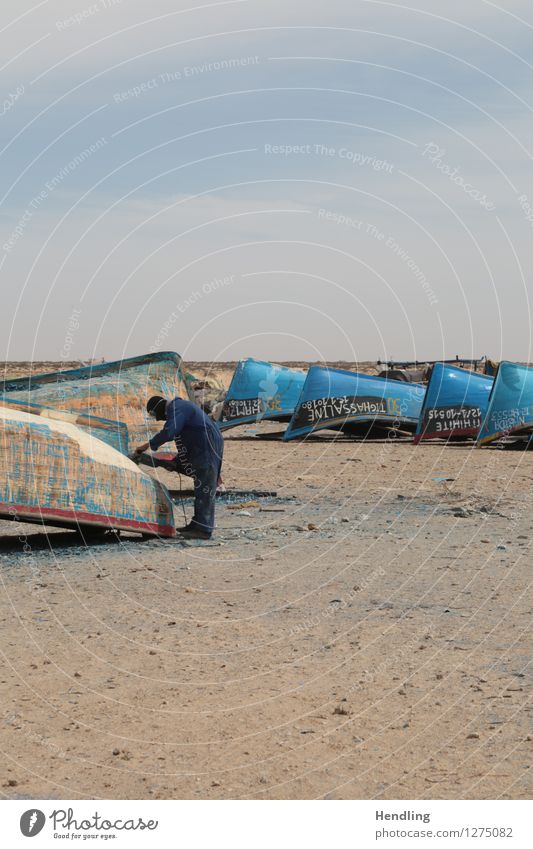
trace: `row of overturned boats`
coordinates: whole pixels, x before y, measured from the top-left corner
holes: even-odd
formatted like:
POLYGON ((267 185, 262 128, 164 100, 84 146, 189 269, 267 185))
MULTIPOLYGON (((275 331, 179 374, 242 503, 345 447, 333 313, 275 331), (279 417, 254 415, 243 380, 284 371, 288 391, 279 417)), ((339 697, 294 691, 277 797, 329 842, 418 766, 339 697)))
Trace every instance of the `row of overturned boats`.
POLYGON ((505 361, 500 363, 494 376, 444 362, 435 362, 427 371, 427 382, 417 382, 315 365, 306 371, 249 359, 238 363, 221 412, 219 424, 222 429, 264 420, 287 421, 288 425, 282 436, 283 441, 306 437, 319 431, 334 430, 359 437, 378 436, 412 436, 415 443, 438 439, 450 442, 473 441, 478 447, 497 442, 500 446, 530 439, 533 429, 533 367, 505 361))
MULTIPOLYGON (((175 537, 173 502, 167 488, 130 459, 130 445, 147 441, 159 427, 146 416, 146 400, 151 396, 195 398, 180 356, 173 352, 162 352, 101 364, 0 382, 0 518, 78 529, 86 535, 110 530, 135 532, 148 536, 175 537)), ((217 419, 220 430, 267 421, 287 422, 284 432, 264 435, 286 440, 305 439, 331 431, 353 438, 414 438, 415 443, 438 439, 448 442, 470 441, 478 446, 528 443, 533 433, 533 369, 517 363, 501 362, 494 376, 440 362, 431 365, 426 383, 314 365, 306 371, 248 358, 238 363, 217 419)), ((163 445, 159 458, 163 466, 168 453, 163 445)))

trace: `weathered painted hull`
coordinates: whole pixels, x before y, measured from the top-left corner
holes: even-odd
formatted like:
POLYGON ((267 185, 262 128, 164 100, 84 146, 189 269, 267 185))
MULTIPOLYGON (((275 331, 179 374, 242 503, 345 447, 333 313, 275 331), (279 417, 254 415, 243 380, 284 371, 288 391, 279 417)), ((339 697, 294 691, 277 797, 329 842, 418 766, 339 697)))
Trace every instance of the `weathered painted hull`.
POLYGON ((172 352, 161 352, 97 365, 5 381, 0 386, 0 393, 9 399, 15 398, 19 400, 73 412, 81 412, 122 422, 128 426, 132 442, 146 441, 158 430, 158 426, 148 419, 146 412, 146 402, 151 395, 161 395, 168 398, 180 397, 188 398, 187 387, 183 377, 181 356, 172 352))
POLYGON ((427 388, 414 440, 415 444, 421 441, 436 439, 476 438, 478 434, 487 410, 489 398, 493 383, 493 378, 485 375, 442 363, 436 363, 433 367, 427 388))
POLYGON ((299 398, 306 376, 304 371, 284 367, 268 362, 259 361, 249 358, 238 363, 225 399, 218 424, 221 430, 239 425, 266 420, 287 421, 291 418, 299 398))
POLYGON ((283 438, 287 440, 324 429, 367 432, 370 427, 376 426, 402 430, 414 430, 419 418, 425 386, 376 377, 359 373, 314 366, 308 372, 296 409, 283 438))
POLYGON ((104 442, 126 456, 129 454, 129 433, 126 423, 107 419, 87 414, 62 411, 36 404, 27 403, 10 398, 0 398, 0 405, 12 410, 17 410, 50 420, 69 422, 75 425, 84 432, 104 442))
POLYGON ((111 528, 170 537, 176 535, 172 503, 165 487, 145 473, 125 455, 95 435, 100 432, 105 435, 109 421, 100 427, 94 416, 90 418, 89 431, 77 425, 68 413, 63 420, 59 411, 49 410, 37 415, 33 404, 24 410, 21 404, 1 401, 0 406, 0 517, 20 521, 38 522, 72 528, 85 527, 111 528))
POLYGON ((533 368, 514 363, 503 361, 499 365, 490 396, 485 417, 478 436, 477 445, 482 446, 500 438, 513 435, 533 433, 533 368))

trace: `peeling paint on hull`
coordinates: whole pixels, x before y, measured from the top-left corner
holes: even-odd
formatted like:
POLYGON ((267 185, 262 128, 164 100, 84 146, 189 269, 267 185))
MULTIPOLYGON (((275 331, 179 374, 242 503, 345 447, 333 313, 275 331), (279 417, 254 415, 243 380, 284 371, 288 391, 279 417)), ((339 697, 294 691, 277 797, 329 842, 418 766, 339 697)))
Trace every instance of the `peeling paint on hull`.
POLYGON ((0 407, 0 516, 17 521, 40 521, 72 528, 91 526, 167 536, 175 536, 175 529, 172 503, 165 487, 142 471, 122 453, 94 436, 94 421, 91 433, 82 431, 67 413, 66 420, 61 420, 57 412, 50 418, 21 410, 18 403, 15 408, 6 403, 0 407))
POLYGON ((174 526, 127 519, 110 515, 104 516, 73 510, 59 510, 43 507, 30 507, 23 504, 17 505, 0 503, 0 518, 31 523, 41 523, 45 525, 66 528, 85 528, 89 527, 122 530, 165 537, 172 537, 176 536, 174 526))
POLYGON ((73 423, 81 430, 104 442, 127 456, 129 452, 129 435, 127 426, 124 422, 110 420, 87 414, 72 413, 12 399, 7 400, 3 398, 0 403, 4 407, 10 409, 32 414, 47 419, 73 423))
POLYGON ((131 440, 135 442, 147 441, 159 428, 146 417, 146 402, 151 395, 161 395, 168 398, 178 397, 188 398, 188 391, 182 372, 182 361, 180 356, 173 352, 160 352, 103 364, 5 381, 0 386, 0 392, 4 397, 78 413, 90 413, 96 416, 124 422, 128 427, 131 440))

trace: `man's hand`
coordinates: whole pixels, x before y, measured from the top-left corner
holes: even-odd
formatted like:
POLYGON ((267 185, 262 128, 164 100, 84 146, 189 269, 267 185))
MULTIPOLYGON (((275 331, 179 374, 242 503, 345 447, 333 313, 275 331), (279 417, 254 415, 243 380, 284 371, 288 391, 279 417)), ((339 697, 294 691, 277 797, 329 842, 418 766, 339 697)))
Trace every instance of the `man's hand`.
POLYGON ((139 455, 148 450, 149 448, 149 442, 147 442, 135 448, 134 453, 138 455, 139 455))

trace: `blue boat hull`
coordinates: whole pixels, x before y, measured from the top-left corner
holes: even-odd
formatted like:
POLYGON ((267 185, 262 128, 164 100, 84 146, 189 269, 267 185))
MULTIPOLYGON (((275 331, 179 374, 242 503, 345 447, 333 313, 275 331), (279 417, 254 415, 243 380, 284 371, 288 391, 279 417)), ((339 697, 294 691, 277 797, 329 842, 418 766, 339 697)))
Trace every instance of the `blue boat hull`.
POLYGON ((503 360, 499 366, 489 399, 487 411, 478 438, 478 446, 484 445, 501 438, 513 435, 528 434, 533 432, 533 368, 503 360))
POLYGON ((281 366, 268 362, 258 361, 251 358, 238 362, 217 424, 221 430, 240 425, 265 420, 288 421, 293 413, 306 377, 305 372, 281 366))
POLYGON ((443 363, 436 363, 433 367, 427 388, 414 440, 415 444, 421 441, 433 439, 455 439, 476 438, 478 434, 488 406, 488 402, 494 378, 443 363))
POLYGON ((414 431, 419 418, 424 392, 424 386, 359 373, 314 366, 308 372, 296 409, 283 438, 288 440, 324 429, 330 429, 366 433, 372 427, 414 431))

